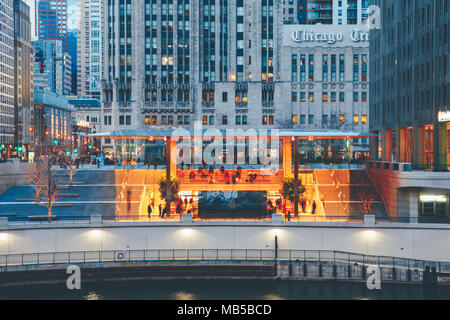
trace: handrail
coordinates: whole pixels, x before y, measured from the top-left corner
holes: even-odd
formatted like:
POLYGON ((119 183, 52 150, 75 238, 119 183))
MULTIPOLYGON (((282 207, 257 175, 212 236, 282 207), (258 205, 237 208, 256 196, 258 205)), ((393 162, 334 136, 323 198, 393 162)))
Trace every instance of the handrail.
POLYGON ((80 251, 26 253, 0 255, 0 267, 61 264, 84 263, 132 262, 180 261, 267 261, 316 262, 341 263, 349 265, 376 265, 385 267, 409 269, 424 270, 427 266, 434 267, 441 273, 450 273, 450 262, 443 262, 403 258, 397 257, 368 255, 341 251, 321 250, 279 250, 275 256, 275 249, 153 249, 127 250, 118 250, 80 251))

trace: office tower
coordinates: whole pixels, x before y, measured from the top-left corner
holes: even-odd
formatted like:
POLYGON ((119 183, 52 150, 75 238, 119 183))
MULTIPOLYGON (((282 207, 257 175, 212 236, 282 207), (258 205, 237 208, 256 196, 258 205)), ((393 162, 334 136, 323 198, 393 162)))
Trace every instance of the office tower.
MULTIPOLYGON (((226 128, 259 129, 293 128, 303 130, 343 130, 354 132, 368 132, 368 59, 368 31, 361 26, 305 26, 284 24, 283 3, 271 0, 253 1, 202 0, 196 1, 147 0, 141 3, 125 1, 124 6, 112 1, 105 8, 105 74, 102 89, 103 131, 176 126, 192 128, 195 120, 201 122, 206 128, 226 128)), ((368 140, 353 141, 355 155, 368 152, 368 140)))
POLYGON ((370 0, 299 0, 297 7, 299 11, 298 15, 299 23, 304 24, 360 24, 367 16, 367 10, 370 0))
POLYGON ((68 32, 68 52, 71 58, 72 65, 71 72, 71 81, 72 85, 71 87, 71 91, 73 95, 77 95, 77 32, 76 30, 72 30, 68 32))
POLYGON ((80 27, 77 36, 77 49, 78 53, 77 62, 77 94, 84 97, 88 97, 100 99, 100 82, 102 77, 103 61, 103 22, 102 18, 103 6, 103 1, 99 0, 82 0, 80 10, 81 14, 80 27))
POLYGON ((15 75, 14 70, 14 4, 13 0, 0 0, 0 20, 1 24, 0 33, 0 60, 2 63, 2 68, 0 68, 0 147, 2 144, 2 153, 10 153, 4 148, 9 148, 9 145, 14 144, 15 127, 14 86, 15 86, 14 79, 15 75))
POLYGON ((63 41, 64 49, 67 52, 67 34, 68 30, 67 21, 67 0, 37 0, 37 9, 36 7, 38 17, 37 26, 38 40, 59 40, 63 41))
POLYGON ((71 69, 71 57, 68 53, 63 51, 63 42, 59 40, 39 40, 33 42, 34 52, 34 86, 47 88, 46 90, 62 95, 70 95, 72 86, 71 69))
POLYGON ((15 145, 30 145, 33 141, 34 121, 33 116, 33 48, 31 42, 31 32, 30 9, 26 3, 20 0, 14 0, 14 43, 15 65, 14 71, 15 89, 15 145))
POLYGON ((412 163, 413 167, 437 170, 447 170, 450 159, 450 113, 449 44, 449 2, 429 0, 409 2, 395 1, 375 1, 374 4, 380 6, 382 15, 382 29, 372 31, 371 48, 372 97, 371 104, 371 129, 381 136, 381 145, 373 146, 373 155, 378 154, 385 161, 412 163))

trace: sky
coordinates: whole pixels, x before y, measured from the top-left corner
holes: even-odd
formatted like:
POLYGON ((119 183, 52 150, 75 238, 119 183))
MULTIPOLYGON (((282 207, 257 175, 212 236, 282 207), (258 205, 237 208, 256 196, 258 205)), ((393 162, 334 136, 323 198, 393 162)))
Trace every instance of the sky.
MULTIPOLYGON (((69 30, 73 30, 78 29, 79 21, 79 9, 78 0, 67 0, 68 2, 68 28, 69 30)), ((37 40, 37 35, 35 34, 35 30, 36 12, 35 3, 39 0, 25 0, 25 1, 30 7, 30 12, 32 28, 32 40, 37 40)))

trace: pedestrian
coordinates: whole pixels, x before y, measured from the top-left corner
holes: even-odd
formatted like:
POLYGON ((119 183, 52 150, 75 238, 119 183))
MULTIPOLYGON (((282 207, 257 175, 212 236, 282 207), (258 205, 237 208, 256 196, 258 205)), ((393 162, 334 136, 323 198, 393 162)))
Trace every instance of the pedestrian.
POLYGON ((151 200, 151 206, 153 210, 155 205, 155 200, 153 197, 151 200))
POLYGON ((316 210, 316 203, 314 199, 312 206, 312 214, 315 214, 316 210))
POLYGON ((129 189, 127 192, 127 213, 129 214, 131 207, 131 192, 129 189))
POLYGON ((162 218, 162 204, 160 203, 158 207, 159 209, 159 217, 162 218))
POLYGON ((148 213, 148 217, 150 220, 152 211, 152 206, 149 204, 147 209, 148 213))
POLYGON ((288 221, 290 221, 291 217, 291 213, 289 210, 287 215, 288 221))
POLYGON ((222 165, 220 169, 221 174, 224 174, 225 169, 223 165, 222 165))
POLYGON ((167 215, 167 204, 165 204, 165 206, 163 210, 162 217, 163 218, 165 218, 167 215))
POLYGON ((184 170, 184 166, 185 164, 183 160, 180 165, 180 169, 183 170, 184 170))

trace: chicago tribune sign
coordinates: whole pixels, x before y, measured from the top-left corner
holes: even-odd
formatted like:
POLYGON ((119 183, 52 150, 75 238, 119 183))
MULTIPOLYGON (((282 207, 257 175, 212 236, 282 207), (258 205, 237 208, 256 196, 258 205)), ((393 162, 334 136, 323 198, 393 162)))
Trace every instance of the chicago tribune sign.
MULTIPOLYGON (((292 31, 292 40, 297 43, 306 42, 325 42, 329 44, 334 44, 337 42, 342 42, 344 39, 344 32, 320 32, 308 31, 300 29, 292 31)), ((353 42, 360 42, 369 41, 369 31, 364 31, 360 29, 352 29, 350 33, 350 37, 353 42)))

